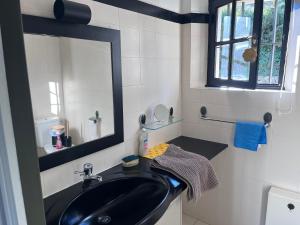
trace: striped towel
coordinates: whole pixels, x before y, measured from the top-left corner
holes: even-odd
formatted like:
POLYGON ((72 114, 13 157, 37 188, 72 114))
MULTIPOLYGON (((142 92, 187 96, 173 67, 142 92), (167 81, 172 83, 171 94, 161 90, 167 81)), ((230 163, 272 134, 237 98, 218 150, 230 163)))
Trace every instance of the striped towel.
POLYGON ((209 160, 202 156, 197 154, 185 151, 179 147, 171 144, 164 155, 158 157, 154 159, 151 166, 154 168, 157 168, 168 171, 181 179, 186 182, 188 187, 187 194, 187 199, 197 201, 199 200, 203 192, 207 191, 214 188, 218 185, 218 180, 216 176, 215 172, 209 160))

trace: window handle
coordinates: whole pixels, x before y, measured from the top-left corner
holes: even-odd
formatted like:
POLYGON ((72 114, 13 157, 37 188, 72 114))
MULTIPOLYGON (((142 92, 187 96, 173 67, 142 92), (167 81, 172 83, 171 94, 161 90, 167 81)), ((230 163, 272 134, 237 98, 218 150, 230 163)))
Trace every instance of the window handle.
POLYGON ((257 47, 258 41, 257 40, 257 36, 255 33, 252 37, 252 45, 256 47, 257 47))
POLYGON ((246 37, 246 39, 251 40, 251 42, 253 46, 257 46, 257 36, 255 33, 254 35, 246 37))

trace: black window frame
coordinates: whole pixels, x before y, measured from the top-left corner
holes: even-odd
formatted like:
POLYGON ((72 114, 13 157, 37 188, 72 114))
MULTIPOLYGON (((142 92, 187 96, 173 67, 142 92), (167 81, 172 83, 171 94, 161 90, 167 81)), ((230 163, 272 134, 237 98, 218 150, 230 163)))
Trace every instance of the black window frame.
MULTIPOLYGON (((235 22, 236 18, 235 13, 237 0, 213 0, 209 2, 209 12, 210 16, 209 21, 208 61, 207 70, 207 83, 206 87, 220 87, 224 86, 231 87, 249 89, 281 89, 283 84, 283 79, 285 70, 287 46, 291 12, 292 10, 292 0, 285 0, 285 14, 283 30, 284 35, 282 40, 281 57, 279 76, 278 84, 257 84, 258 68, 259 60, 256 60, 256 62, 250 64, 250 68, 249 81, 237 81, 231 79, 231 74, 233 49, 233 43, 244 41, 249 40, 248 38, 242 38, 234 40, 235 22), (216 38, 217 34, 217 11, 219 7, 226 5, 232 3, 232 13, 231 26, 230 41, 225 41, 217 42, 216 38), (215 50, 217 45, 224 44, 230 44, 229 55, 230 53, 229 62, 229 69, 228 80, 224 80, 219 78, 215 78, 215 50)), ((259 57, 260 48, 262 24, 263 7, 264 2, 261 0, 255 0, 255 5, 253 27, 253 31, 252 36, 256 38, 257 52, 259 57)))

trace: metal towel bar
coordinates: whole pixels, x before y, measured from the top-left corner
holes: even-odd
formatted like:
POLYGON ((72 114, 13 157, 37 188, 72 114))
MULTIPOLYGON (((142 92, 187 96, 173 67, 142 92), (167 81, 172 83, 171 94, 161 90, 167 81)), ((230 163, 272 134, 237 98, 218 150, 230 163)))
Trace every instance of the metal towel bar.
MULTIPOLYGON (((237 121, 232 121, 228 120, 220 119, 211 118, 207 117, 207 108, 204 106, 202 106, 200 110, 201 114, 201 119, 211 121, 226 123, 235 124, 236 122, 237 121)), ((265 112, 263 119, 266 127, 269 127, 272 121, 272 114, 268 112, 266 114, 265 112)))

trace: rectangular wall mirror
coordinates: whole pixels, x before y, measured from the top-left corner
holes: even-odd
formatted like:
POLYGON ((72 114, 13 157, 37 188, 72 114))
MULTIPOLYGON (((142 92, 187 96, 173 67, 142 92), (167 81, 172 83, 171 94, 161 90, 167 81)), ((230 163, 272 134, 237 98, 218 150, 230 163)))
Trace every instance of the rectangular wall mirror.
POLYGON ((123 138, 123 119, 120 44, 120 32, 115 30, 84 25, 62 23, 55 20, 23 15, 24 29, 24 39, 33 116, 33 121, 35 128, 37 149, 37 153, 40 159, 40 165, 41 171, 51 168, 122 142, 123 138))

